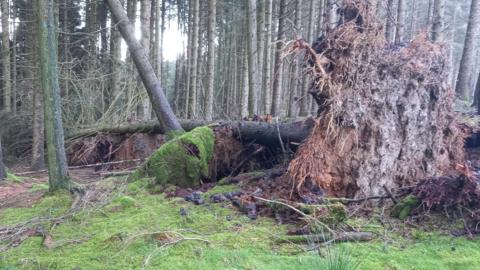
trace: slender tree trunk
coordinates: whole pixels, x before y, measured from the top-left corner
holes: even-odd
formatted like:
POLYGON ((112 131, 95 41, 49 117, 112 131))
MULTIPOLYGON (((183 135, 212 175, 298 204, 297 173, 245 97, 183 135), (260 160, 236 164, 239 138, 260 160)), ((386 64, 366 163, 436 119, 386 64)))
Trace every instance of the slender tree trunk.
POLYGON ((472 0, 471 5, 469 20, 467 28, 467 33, 465 39, 463 53, 461 60, 456 87, 456 92, 458 96, 462 99, 466 100, 470 97, 469 80, 473 73, 475 57, 476 46, 478 37, 480 30, 480 0, 472 0))
POLYGON ((405 28, 406 6, 406 0, 399 0, 398 4, 397 17, 397 21, 395 39, 395 43, 399 44, 399 43, 403 42, 404 38, 405 28))
POLYGON ((206 90, 205 113, 205 119, 209 121, 213 120, 213 110, 214 88, 214 75, 215 65, 214 67, 215 59, 215 42, 216 34, 215 36, 216 13, 216 0, 209 0, 208 5, 209 10, 208 21, 208 28, 207 32, 208 36, 208 45, 207 68, 207 85, 206 90))
POLYGON ((259 81, 258 65, 257 42, 257 10, 256 8, 257 4, 257 0, 247 0, 248 9, 247 7, 248 17, 248 63, 249 97, 248 108, 250 117, 258 113, 257 100, 257 93, 260 88, 259 81))
POLYGON ((240 115, 242 119, 247 118, 248 116, 248 111, 249 91, 249 82, 248 61, 248 57, 247 53, 244 53, 243 66, 242 71, 243 69, 243 74, 242 79, 243 77, 242 87, 241 102, 240 106, 241 108, 240 115))
POLYGON ((272 52, 272 19, 273 7, 272 0, 266 0, 266 15, 265 13, 266 21, 265 26, 266 30, 265 39, 265 43, 264 50, 265 48, 264 69, 263 84, 262 88, 264 91, 264 112, 268 115, 271 111, 271 102, 272 104, 271 98, 272 92, 271 85, 272 87, 271 80, 272 52))
MULTIPOLYGON (((113 98, 115 99, 122 94, 120 89, 121 55, 121 43, 122 39, 121 35, 116 26, 118 23, 114 18, 113 13, 111 17, 112 18, 111 35, 110 51, 111 57, 111 90, 113 98)), ((121 5, 123 6, 125 0, 121 0, 121 5)), ((120 100, 122 99, 117 99, 120 100)))
POLYGON ((256 89, 257 93, 257 114, 264 114, 265 112, 263 111, 264 107, 261 103, 263 99, 262 95, 265 93, 265 89, 263 88, 264 68, 265 39, 265 18, 266 14, 265 10, 266 6, 266 0, 258 0, 258 8, 257 12, 258 16, 257 23, 257 46, 258 66, 257 71, 258 69, 258 78, 257 76, 258 84, 259 89, 256 89))
POLYGON ((4 180, 6 177, 6 173, 5 166, 3 160, 3 154, 1 140, 1 135, 0 137, 0 181, 4 180))
POLYGON ((479 71, 478 79, 477 79, 475 91, 476 103, 475 105, 477 106, 477 114, 479 114, 480 116, 480 73, 479 71))
MULTIPOLYGON (((150 36, 151 14, 151 0, 141 0, 140 23, 141 21, 141 45, 146 51, 147 56, 150 56, 150 36)), ((143 120, 149 120, 151 116, 151 110, 152 110, 150 101, 147 96, 143 98, 143 92, 142 95, 142 112, 143 120)))
POLYGON ((37 0, 35 8, 38 28, 37 30, 38 46, 38 57, 40 69, 41 87, 43 91, 45 135, 46 135, 47 150, 49 177, 49 188, 51 192, 60 189, 72 190, 72 184, 68 175, 66 153, 65 155, 63 124, 61 115, 60 93, 58 76, 57 57, 57 34, 54 13, 54 0, 37 0))
POLYGON ((284 29, 285 25, 286 5, 286 0, 280 0, 278 26, 277 38, 277 42, 275 54, 275 62, 273 78, 274 77, 273 87, 272 108, 271 112, 272 116, 278 116, 281 112, 282 83, 283 73, 283 65, 282 52, 285 35, 284 29))
MULTIPOLYGON (((308 88, 310 84, 310 80, 308 75, 303 77, 300 101, 300 110, 299 115, 302 116, 306 116, 308 113, 309 106, 309 102, 308 88)), ((315 14, 316 16, 315 9, 315 0, 310 0, 309 9, 310 9, 309 13, 308 22, 308 30, 307 36, 308 42, 313 43, 313 32, 315 20, 315 14)))
POLYGON ((12 96, 11 77, 11 65, 10 42, 9 21, 10 5, 10 0, 2 0, 0 2, 2 14, 1 18, 2 32, 2 58, 3 90, 3 101, 4 109, 7 113, 12 111, 12 104, 11 100, 12 96))
POLYGON ((387 5, 387 11, 386 24, 385 33, 387 42, 392 43, 395 39, 395 29, 396 15, 396 11, 394 7, 397 0, 388 0, 387 5))
MULTIPOLYGON (((296 102, 299 88, 300 76, 299 72, 300 70, 300 61, 299 56, 295 55, 293 59, 293 65, 291 75, 291 85, 289 89, 290 91, 289 100, 288 113, 288 117, 292 118, 296 117, 297 113, 296 102)), ((301 37, 302 21, 302 0, 296 0, 295 9, 294 23, 296 35, 301 37)))
POLYGON ((445 6, 444 0, 434 0, 433 16, 432 35, 432 41, 435 42, 442 42, 444 38, 444 32, 443 34, 444 28, 444 4, 445 6))
POLYGON ((17 56, 17 32, 13 29, 15 29, 16 22, 16 18, 13 18, 12 27, 12 39, 13 43, 12 50, 12 59, 11 64, 12 62, 11 81, 11 93, 12 99, 11 97, 12 102, 11 105, 12 109, 11 109, 13 114, 17 114, 17 60, 16 62, 17 56))
POLYGON ((169 104, 162 88, 159 80, 156 76, 153 68, 148 59, 148 54, 135 37, 133 28, 129 21, 127 16, 119 0, 105 0, 109 6, 114 17, 118 22, 118 27, 128 46, 135 64, 141 77, 149 96, 160 125, 165 132, 178 131, 183 131, 169 104))
POLYGON ((327 31, 335 28, 337 23, 337 9, 336 4, 337 6, 337 1, 335 0, 326 0, 327 2, 327 21, 328 23, 327 28, 328 30, 327 31))
POLYGON ((200 4, 199 0, 193 0, 192 34, 191 63, 189 75, 190 77, 190 83, 188 107, 188 118, 193 119, 196 117, 197 102, 196 97, 197 99, 197 90, 198 60, 198 47, 199 33, 200 11, 200 4))

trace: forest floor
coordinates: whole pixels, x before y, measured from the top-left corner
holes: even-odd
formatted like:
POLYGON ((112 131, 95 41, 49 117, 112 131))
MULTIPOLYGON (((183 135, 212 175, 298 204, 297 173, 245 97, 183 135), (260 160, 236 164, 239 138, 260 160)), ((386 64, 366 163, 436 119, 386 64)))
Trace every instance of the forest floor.
POLYGON ((213 194, 238 190, 236 185, 218 185, 203 193, 205 204, 195 205, 180 198, 167 198, 163 193, 155 194, 148 192, 143 181, 130 182, 124 177, 102 179, 92 170, 72 171, 73 178, 87 187, 85 202, 76 203, 70 194, 47 194, 46 173, 41 173, 28 178, 12 177, 0 187, 0 228, 18 228, 30 226, 45 229, 49 233, 48 244, 45 235, 19 238, 13 241, 0 242, 0 269, 257 269, 337 269, 328 266, 340 260, 360 267, 354 269, 480 269, 480 242, 461 236, 452 236, 453 231, 462 229, 463 223, 457 220, 449 221, 432 216, 426 218, 419 227, 418 222, 385 219, 380 208, 364 217, 351 217, 345 223, 353 229, 372 232, 376 235, 373 241, 361 243, 340 243, 327 246, 317 251, 309 251, 313 245, 301 245, 290 243, 279 244, 278 240, 283 238, 291 225, 279 225, 273 218, 263 217, 253 220, 241 213, 229 203, 212 204, 208 198, 213 194), (72 212, 72 203, 78 206, 72 212))

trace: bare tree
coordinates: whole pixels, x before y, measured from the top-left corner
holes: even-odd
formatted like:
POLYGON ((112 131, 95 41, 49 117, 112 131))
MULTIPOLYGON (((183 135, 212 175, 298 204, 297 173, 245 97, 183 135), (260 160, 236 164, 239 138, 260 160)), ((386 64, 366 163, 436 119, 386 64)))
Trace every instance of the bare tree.
POLYGON ((215 68, 214 64, 215 54, 215 41, 216 35, 215 31, 216 17, 216 0, 209 0, 208 7, 209 7, 208 28, 207 32, 208 38, 208 45, 207 68, 207 85, 206 90, 205 113, 205 120, 213 120, 213 109, 214 87, 214 72, 215 68))
POLYGON ((271 83, 272 47, 271 49, 272 43, 271 44, 272 34, 272 6, 273 8, 272 0, 265 0, 266 2, 265 14, 266 20, 265 26, 266 30, 265 39, 265 43, 264 50, 265 48, 264 67, 264 72, 262 85, 262 89, 264 89, 264 111, 266 114, 270 113, 271 107, 271 83))
POLYGON ((36 12, 38 48, 38 55, 41 85, 43 92, 45 136, 46 137, 49 179, 49 188, 51 192, 60 189, 72 190, 72 183, 68 175, 66 154, 65 153, 63 128, 60 99, 60 92, 58 76, 57 57, 57 32, 54 14, 54 0, 37 0, 35 8, 36 12))
POLYGON ((480 32, 480 0, 472 0, 471 5, 470 13, 464 45, 463 54, 461 59, 460 66, 458 73, 458 77, 456 85, 456 94, 461 98, 466 100, 470 97, 469 81, 473 73, 474 68, 476 47, 478 36, 480 32))
POLYGON ((271 114, 278 117, 281 112, 281 104, 282 88, 283 68, 282 49, 285 36, 285 26, 286 4, 286 0, 280 0, 279 6, 278 25, 277 38, 277 42, 275 54, 275 62, 273 78, 274 82, 273 82, 272 105, 271 114))
POLYGON ((445 6, 444 0, 434 0, 433 9, 433 14, 432 35, 432 41, 435 42, 439 42, 443 41, 444 37, 444 4, 445 6))
POLYGON ((134 30, 128 19, 127 15, 124 10, 119 0, 105 0, 107 3, 115 19, 118 23, 118 27, 127 44, 132 56, 132 58, 136 66, 144 84, 162 129, 164 132, 181 131, 183 130, 178 120, 175 116, 167 100, 159 80, 156 76, 153 68, 149 61, 148 55, 146 51, 134 36, 134 30))
POLYGON ((9 24, 10 6, 10 2, 11 1, 7 0, 0 1, 2 16, 1 15, 2 37, 2 57, 3 89, 3 100, 4 110, 8 112, 12 111, 12 106, 11 99, 12 95, 11 78, 11 68, 10 39, 9 24))
POLYGON ((406 1, 404 0, 399 0, 398 3, 397 15, 396 26, 395 43, 401 43, 404 39, 405 27, 406 7, 406 1))
POLYGON ((253 117, 253 115, 258 113, 257 102, 257 93, 260 88, 259 81, 258 65, 257 42, 257 10, 256 8, 257 4, 257 0, 247 0, 248 30, 248 70, 249 92, 249 100, 248 104, 249 116, 253 117))

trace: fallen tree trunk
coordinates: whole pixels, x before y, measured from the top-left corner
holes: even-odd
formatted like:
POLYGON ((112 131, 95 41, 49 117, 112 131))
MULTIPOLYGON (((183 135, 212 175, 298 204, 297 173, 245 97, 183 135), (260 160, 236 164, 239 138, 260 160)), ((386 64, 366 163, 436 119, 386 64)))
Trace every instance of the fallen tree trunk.
MULTIPOLYGON (((265 145, 277 145, 282 141, 283 143, 292 142, 300 143, 309 135, 311 130, 315 123, 313 119, 307 118, 306 120, 298 122, 286 123, 272 123, 244 121, 235 121, 213 122, 194 120, 180 120, 181 125, 185 131, 190 131, 197 127, 204 126, 227 126, 232 128, 235 136, 244 141, 254 142, 265 145)), ((89 129, 70 134, 66 139, 73 140, 80 138, 93 136, 101 133, 116 134, 142 133, 155 134, 162 133, 162 130, 158 122, 145 122, 132 124, 113 126, 108 126, 89 129)))

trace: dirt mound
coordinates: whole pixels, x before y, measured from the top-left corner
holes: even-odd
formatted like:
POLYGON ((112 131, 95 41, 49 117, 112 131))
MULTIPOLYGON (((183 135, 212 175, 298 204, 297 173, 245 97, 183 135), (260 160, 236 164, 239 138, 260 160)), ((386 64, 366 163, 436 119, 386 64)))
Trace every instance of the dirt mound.
POLYGON ((390 45, 385 41, 381 24, 375 17, 367 1, 348 1, 342 9, 343 21, 341 25, 320 39, 311 47, 303 41, 296 41, 293 50, 306 50, 311 68, 307 69, 313 78, 313 86, 310 91, 319 106, 317 122, 313 132, 300 148, 288 169, 288 175, 299 190, 306 182, 315 183, 324 189, 328 195, 358 197, 381 195, 385 192, 383 187, 394 189, 416 183, 419 179, 447 174, 454 169, 455 165, 464 162, 463 138, 455 124, 452 106, 454 92, 448 82, 448 63, 443 45, 432 44, 422 36, 407 44, 390 45))

